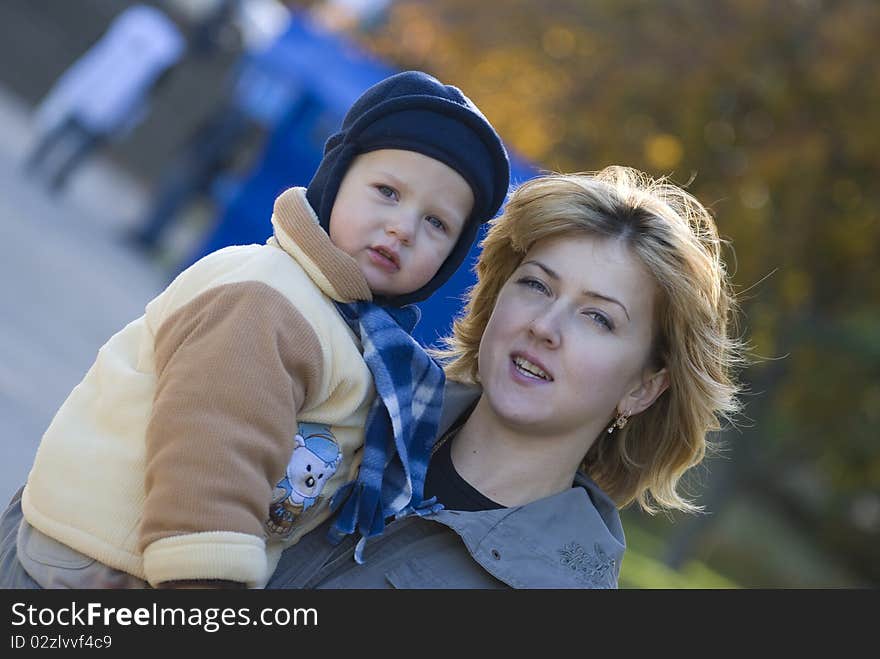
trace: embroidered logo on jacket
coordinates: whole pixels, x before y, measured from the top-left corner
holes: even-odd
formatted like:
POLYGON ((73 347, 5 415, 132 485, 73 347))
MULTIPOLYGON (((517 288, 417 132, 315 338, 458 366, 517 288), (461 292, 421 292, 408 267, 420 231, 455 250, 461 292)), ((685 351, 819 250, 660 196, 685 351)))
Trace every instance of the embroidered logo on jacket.
POLYGON ((276 485, 266 527, 270 534, 283 537, 290 535, 296 523, 307 510, 316 504, 326 483, 336 471, 342 459, 342 454, 329 427, 323 424, 299 423, 299 433, 294 437, 294 449, 286 470, 286 476, 276 485))
POLYGON ((594 544, 594 553, 590 553, 579 543, 571 542, 559 549, 560 561, 562 565, 574 571, 577 580, 592 588, 614 588, 616 579, 616 562, 614 558, 608 556, 598 543, 594 544))

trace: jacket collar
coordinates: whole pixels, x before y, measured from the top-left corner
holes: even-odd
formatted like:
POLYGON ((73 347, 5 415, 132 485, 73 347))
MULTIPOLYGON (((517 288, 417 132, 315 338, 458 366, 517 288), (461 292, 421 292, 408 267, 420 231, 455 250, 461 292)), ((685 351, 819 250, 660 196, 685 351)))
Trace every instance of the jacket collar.
MULTIPOLYGON (((511 586, 522 588, 549 588, 616 587, 625 546, 625 539, 617 507, 592 479, 579 472, 572 489, 520 506, 504 509, 470 512, 441 510, 433 518, 457 532, 476 561, 497 578, 511 586)), ((440 427, 441 436, 482 392, 478 386, 447 381, 440 427)))
POLYGON ((268 242, 281 248, 299 263, 325 295, 339 302, 372 301, 372 295, 366 280, 355 260, 333 244, 328 235, 319 224, 316 214, 306 200, 305 188, 295 187, 284 191, 275 201, 272 219, 274 234, 268 242))

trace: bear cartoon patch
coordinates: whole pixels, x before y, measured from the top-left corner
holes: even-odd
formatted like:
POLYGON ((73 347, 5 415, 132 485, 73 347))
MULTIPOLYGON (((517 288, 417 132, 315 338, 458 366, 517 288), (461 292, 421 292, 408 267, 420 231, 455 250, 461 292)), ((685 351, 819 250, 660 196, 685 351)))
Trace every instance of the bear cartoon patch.
POLYGON ((297 521, 305 511, 315 505, 327 481, 333 476, 342 460, 342 454, 329 427, 322 424, 300 423, 298 432, 294 439, 294 449, 286 470, 285 477, 276 485, 266 527, 270 534, 283 537, 290 535, 297 521))

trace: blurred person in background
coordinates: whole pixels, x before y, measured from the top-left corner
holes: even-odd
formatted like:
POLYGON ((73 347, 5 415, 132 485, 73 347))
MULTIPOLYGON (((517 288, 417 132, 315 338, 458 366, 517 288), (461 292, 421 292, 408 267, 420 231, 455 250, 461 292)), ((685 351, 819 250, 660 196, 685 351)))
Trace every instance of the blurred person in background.
POLYGON ((189 7, 185 22, 193 27, 189 31, 190 52, 194 57, 208 58, 219 50, 241 50, 239 59, 229 76, 222 100, 191 132, 156 182, 145 212, 122 236, 129 245, 146 252, 161 251, 168 232, 181 220, 185 210, 195 199, 212 196, 215 186, 222 185, 223 176, 230 173, 241 151, 241 145, 254 135, 271 128, 273 109, 280 101, 272 96, 265 74, 253 63, 257 57, 274 46, 290 20, 290 10, 276 0, 208 0, 189 7))
POLYGON ((709 433, 739 409, 733 369, 739 362, 739 342, 729 334, 733 301, 714 220, 699 202, 682 189, 627 168, 610 167, 594 175, 544 175, 521 185, 512 195, 502 216, 491 223, 477 267, 478 280, 440 355, 446 362, 447 385, 439 434, 428 469, 424 496, 436 498, 432 512, 392 521, 383 535, 360 546, 362 564, 350 559, 354 537, 333 547, 321 526, 284 553, 268 588, 616 588, 626 541, 617 509, 634 502, 645 510, 700 510, 676 488, 683 473, 703 461, 709 433))
POLYGON ((59 78, 39 105, 35 117, 37 139, 23 165, 27 173, 34 174, 54 158, 58 160, 49 174, 48 187, 53 194, 63 189, 69 177, 86 158, 109 140, 124 137, 149 114, 149 94, 186 52, 185 37, 174 21, 158 8, 142 4, 135 4, 121 12, 113 21, 102 37, 59 78))

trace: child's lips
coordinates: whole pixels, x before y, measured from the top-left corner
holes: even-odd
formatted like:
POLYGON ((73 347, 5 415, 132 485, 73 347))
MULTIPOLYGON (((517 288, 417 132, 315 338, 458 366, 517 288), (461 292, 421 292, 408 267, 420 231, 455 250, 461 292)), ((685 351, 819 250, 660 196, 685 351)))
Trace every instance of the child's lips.
POLYGON ((393 250, 383 246, 373 246, 368 249, 368 254, 372 263, 389 273, 397 272, 400 269, 398 253, 393 250))

